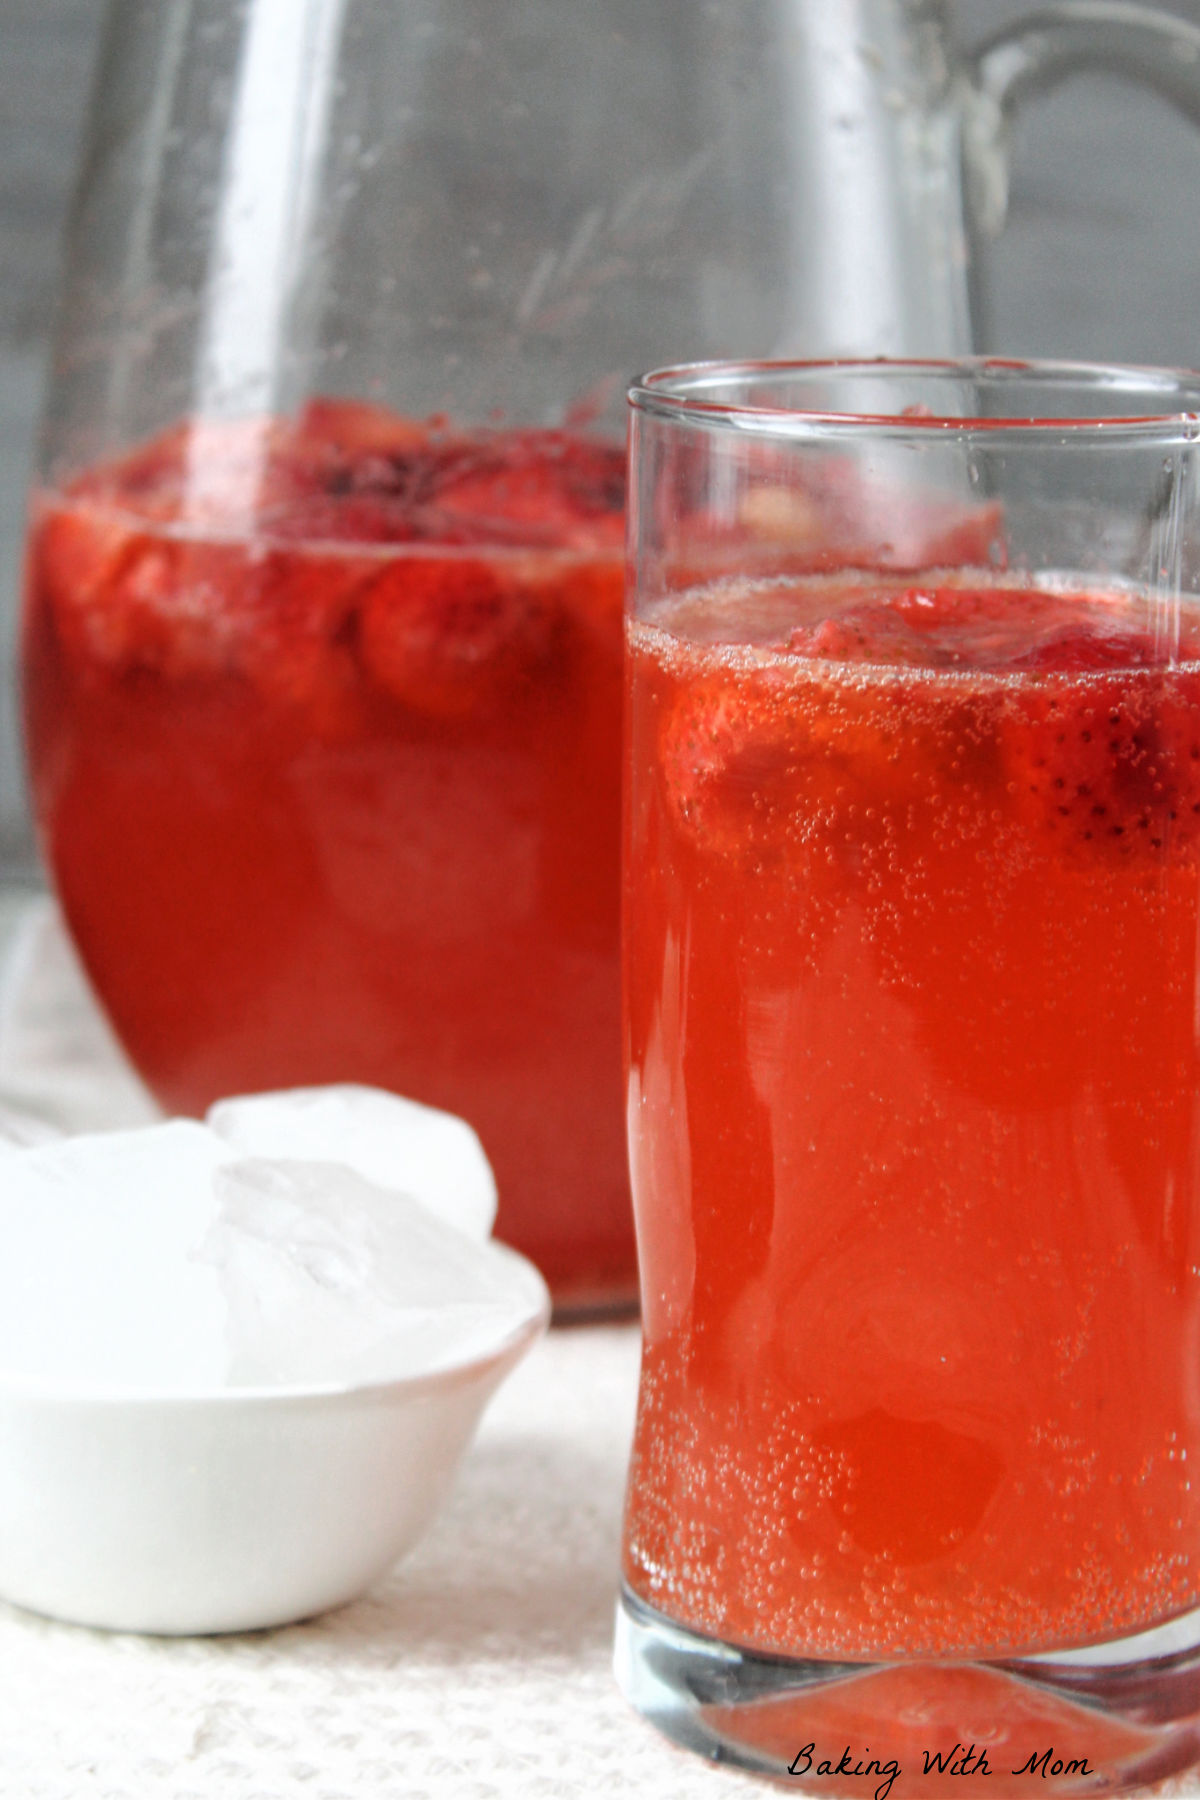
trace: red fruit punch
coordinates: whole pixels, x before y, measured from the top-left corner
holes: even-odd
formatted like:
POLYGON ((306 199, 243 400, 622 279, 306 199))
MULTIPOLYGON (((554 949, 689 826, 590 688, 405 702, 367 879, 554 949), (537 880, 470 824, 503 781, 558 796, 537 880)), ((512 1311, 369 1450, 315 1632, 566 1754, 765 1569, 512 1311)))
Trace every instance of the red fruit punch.
POLYGON ((464 1115, 478 1130, 499 1177, 501 1235, 538 1261, 564 1306, 625 1304, 636 1288, 620 1100, 617 949, 623 450, 561 432, 459 433, 354 402, 314 400, 297 421, 191 422, 36 499, 28 562, 25 702, 39 824, 55 883, 90 975, 130 1055, 167 1108, 198 1113, 219 1095, 338 1079, 376 1083, 464 1115))
MULTIPOLYGON (((644 1602, 693 1630, 767 1655, 852 1661, 1012 1657, 1112 1639, 1158 1623, 1200 1602, 1200 1386, 1194 1377, 1200 1332, 1200 1057, 1193 1014, 1200 914, 1200 642, 1186 615, 1168 646, 1151 597, 1041 587, 972 573, 731 584, 663 600, 631 629, 631 876, 627 890, 629 1103, 644 1296, 643 1374, 625 1552, 625 1578, 644 1602)), ((954 1680, 982 1682, 970 1735, 1007 1747, 1109 1755, 1102 1723, 1042 1714, 1018 1682, 946 1674, 948 1752, 963 1729, 954 1680)), ((882 1744, 888 1706, 844 1682, 778 1702, 781 1746, 882 1744)), ((896 1742, 942 1747, 931 1715, 904 1727, 904 1682, 936 1694, 922 1673, 874 1676, 898 1701, 896 1742)), ((1014 1792, 1009 1763, 981 1791, 1014 1792)))

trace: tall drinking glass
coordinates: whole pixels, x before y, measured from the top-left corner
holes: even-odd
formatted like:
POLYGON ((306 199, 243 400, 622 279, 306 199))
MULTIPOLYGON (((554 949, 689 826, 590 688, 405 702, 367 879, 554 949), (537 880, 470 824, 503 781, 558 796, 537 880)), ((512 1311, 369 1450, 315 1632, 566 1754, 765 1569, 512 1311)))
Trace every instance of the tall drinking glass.
POLYGON ((960 1792, 1116 1791, 1158 1778, 1200 1754, 1200 1037, 1200 550, 1196 530, 1200 377, 1136 370, 969 362, 700 366, 651 375, 633 393, 626 930, 628 1105, 646 1339, 626 1519, 617 1672, 632 1702, 680 1742, 828 1793, 960 1792))

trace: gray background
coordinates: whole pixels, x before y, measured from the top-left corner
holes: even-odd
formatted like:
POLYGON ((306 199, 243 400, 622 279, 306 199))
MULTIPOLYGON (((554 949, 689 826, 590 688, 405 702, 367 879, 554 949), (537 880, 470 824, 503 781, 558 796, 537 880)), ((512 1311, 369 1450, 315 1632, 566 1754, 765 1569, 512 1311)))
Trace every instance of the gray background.
MULTIPOLYGON (((1200 356, 1200 137, 1162 102, 1106 78, 1088 76, 1040 102, 1023 122, 1013 151, 1011 221, 990 259, 991 323, 985 348, 1008 352, 1196 365, 1200 356)), ((37 880, 23 807, 11 670, 22 520, 54 294, 60 236, 67 212, 91 69, 104 10, 101 0, 0 0, 0 884, 37 880)), ((956 0, 960 35, 967 45, 1031 8, 1027 0, 956 0)), ((1200 25, 1200 0, 1174 0, 1163 8, 1200 25)))

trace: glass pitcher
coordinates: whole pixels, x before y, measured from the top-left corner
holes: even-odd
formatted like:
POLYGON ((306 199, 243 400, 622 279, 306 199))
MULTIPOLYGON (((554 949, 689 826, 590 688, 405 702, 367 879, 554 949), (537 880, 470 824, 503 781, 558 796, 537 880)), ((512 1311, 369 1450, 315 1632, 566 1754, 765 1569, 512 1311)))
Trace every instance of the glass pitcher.
POLYGON ((501 1235, 539 1261, 563 1309, 632 1302, 636 1275, 623 1143, 617 974, 625 385, 637 369, 689 357, 962 352, 972 344, 974 242, 1003 217, 1003 132, 1014 101, 1086 62, 1133 70, 1194 111, 1200 30, 1131 5, 1054 6, 965 61, 939 0, 171 0, 113 0, 76 206, 28 557, 24 650, 27 733, 39 830, 53 880, 89 974, 128 1051, 165 1106, 187 1112, 231 1092, 349 1079, 386 1086, 465 1115, 478 1129, 498 1174, 501 1235))

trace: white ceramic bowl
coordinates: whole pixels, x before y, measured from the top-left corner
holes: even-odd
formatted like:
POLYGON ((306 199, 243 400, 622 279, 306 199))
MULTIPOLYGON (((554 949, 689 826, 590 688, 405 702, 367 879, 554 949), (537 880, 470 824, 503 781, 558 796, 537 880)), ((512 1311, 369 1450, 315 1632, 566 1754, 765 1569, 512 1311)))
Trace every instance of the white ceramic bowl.
POLYGON ((362 1386, 223 1390, 211 1394, 87 1393, 11 1381, 0 1383, 0 1596, 38 1612, 103 1628, 170 1634, 229 1632, 283 1624, 345 1603, 366 1589, 415 1543, 436 1514, 489 1396, 545 1328, 550 1310, 546 1288, 531 1264, 500 1245, 489 1250, 507 1264, 515 1299, 511 1324, 499 1342, 466 1362, 412 1378, 362 1386))

